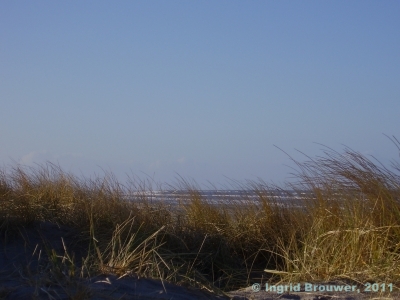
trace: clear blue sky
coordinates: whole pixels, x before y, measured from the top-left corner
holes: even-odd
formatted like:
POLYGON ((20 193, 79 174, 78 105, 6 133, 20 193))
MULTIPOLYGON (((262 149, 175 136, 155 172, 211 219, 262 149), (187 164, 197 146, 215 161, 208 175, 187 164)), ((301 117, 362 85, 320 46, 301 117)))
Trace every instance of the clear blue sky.
POLYGON ((195 180, 201 185, 209 181, 216 185, 227 183, 226 177, 237 180, 261 178, 268 182, 282 183, 290 174, 289 158, 273 145, 278 146, 301 160, 294 149, 299 149, 312 156, 320 154, 321 143, 340 151, 344 144, 366 155, 374 155, 385 162, 399 157, 397 150, 383 134, 400 136, 400 1, 0 1, 0 162, 7 166, 14 161, 28 165, 49 161, 57 163, 67 170, 79 174, 102 174, 102 169, 112 171, 124 183, 126 172, 146 179, 145 173, 159 182, 174 182, 177 175, 195 180))

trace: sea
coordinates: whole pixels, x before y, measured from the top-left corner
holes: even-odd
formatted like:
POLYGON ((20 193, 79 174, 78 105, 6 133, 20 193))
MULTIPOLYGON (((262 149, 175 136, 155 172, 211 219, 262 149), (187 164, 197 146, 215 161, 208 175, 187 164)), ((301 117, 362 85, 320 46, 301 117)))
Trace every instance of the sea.
POLYGON ((127 201, 141 202, 145 199, 148 203, 161 203, 171 206, 177 206, 180 204, 188 203, 193 200, 195 196, 204 201, 212 205, 233 205, 231 206, 242 205, 251 203, 257 205, 262 203, 263 199, 267 199, 273 202, 277 205, 287 207, 303 207, 306 199, 312 199, 313 196, 311 192, 307 191, 279 190, 260 191, 248 190, 198 190, 194 191, 182 190, 168 190, 164 191, 144 191, 132 192, 124 196, 127 201))

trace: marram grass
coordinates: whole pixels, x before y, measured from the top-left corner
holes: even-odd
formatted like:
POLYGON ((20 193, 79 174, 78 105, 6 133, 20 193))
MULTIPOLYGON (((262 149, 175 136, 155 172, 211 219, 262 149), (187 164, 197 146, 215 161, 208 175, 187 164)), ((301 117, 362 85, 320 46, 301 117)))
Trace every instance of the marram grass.
MULTIPOLYGON (((35 222, 43 221, 70 226, 80 232, 80 239, 87 245, 85 256, 72 259, 67 248, 62 256, 50 251, 48 271, 68 278, 67 283, 73 286, 73 278, 109 273, 125 276, 133 273, 172 282, 200 287, 219 292, 248 286, 261 280, 273 282, 325 282, 333 280, 346 279, 362 283, 367 281, 392 283, 398 287, 400 282, 400 165, 395 161, 389 168, 350 149, 340 153, 327 149, 322 156, 298 164, 297 183, 284 188, 289 195, 293 191, 307 191, 303 207, 290 208, 278 205, 269 192, 278 188, 261 182, 249 182, 239 187, 243 190, 243 203, 233 202, 217 205, 210 204, 204 199, 196 186, 183 180, 178 185, 179 189, 187 191, 190 196, 187 200, 177 199, 178 206, 171 207, 164 203, 152 201, 148 193, 153 188, 148 181, 132 180, 126 185, 122 185, 110 174, 94 179, 80 179, 65 172, 59 167, 50 163, 32 168, 17 165, 5 168, 0 173, 0 214, 1 238, 9 239, 18 234, 19 230, 35 222), (247 200, 246 190, 258 194, 258 201, 247 200), (137 201, 127 202, 123 196, 129 193, 137 195, 137 201)), ((80 290, 84 299, 85 289, 80 290)))

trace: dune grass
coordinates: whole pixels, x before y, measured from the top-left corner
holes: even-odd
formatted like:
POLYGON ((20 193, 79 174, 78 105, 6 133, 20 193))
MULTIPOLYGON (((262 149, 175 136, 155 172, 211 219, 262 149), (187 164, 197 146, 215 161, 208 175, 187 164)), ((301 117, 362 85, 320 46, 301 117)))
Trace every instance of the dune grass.
POLYGON ((151 200, 152 183, 147 181, 131 180, 123 186, 110 173, 94 179, 82 179, 65 172, 58 166, 50 163, 32 168, 17 165, 5 168, 0 173, 0 220, 1 238, 10 240, 23 228, 35 222, 44 221, 70 226, 81 233, 80 238, 88 247, 85 257, 71 257, 68 249, 62 254, 49 251, 51 259, 40 273, 52 273, 53 283, 72 287, 84 296, 88 293, 82 286, 74 286, 73 280, 110 272, 124 277, 132 274, 161 279, 179 284, 200 287, 218 293, 248 286, 255 282, 318 282, 345 279, 363 283, 369 281, 400 285, 400 164, 394 160, 390 168, 347 147, 342 154, 326 147, 322 156, 297 163, 299 170, 296 174, 298 182, 282 188, 259 182, 249 182, 239 187, 243 192, 242 202, 228 201, 219 205, 210 204, 202 196, 198 187, 182 179, 176 188, 188 192, 185 199, 177 197, 177 205, 172 207, 165 202, 151 200), (303 193, 302 207, 283 207, 272 194, 278 189, 290 195, 303 193), (126 201, 125 194, 135 195, 135 201, 126 201), (258 195, 256 201, 250 199, 249 192, 258 195))

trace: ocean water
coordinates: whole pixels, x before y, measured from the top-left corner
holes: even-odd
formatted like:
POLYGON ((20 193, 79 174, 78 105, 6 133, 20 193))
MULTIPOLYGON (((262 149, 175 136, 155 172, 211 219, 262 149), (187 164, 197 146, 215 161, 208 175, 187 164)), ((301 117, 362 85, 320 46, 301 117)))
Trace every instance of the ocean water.
POLYGON ((305 191, 299 192, 285 190, 267 191, 258 192, 253 190, 200 190, 193 192, 185 190, 170 190, 168 191, 140 191, 136 193, 132 193, 125 196, 126 200, 131 201, 140 201, 145 199, 151 203, 162 202, 165 204, 175 206, 193 200, 194 195, 198 196, 203 200, 213 205, 236 205, 252 203, 256 204, 256 205, 261 203, 263 199, 267 199, 274 201, 278 206, 299 207, 303 206, 305 199, 310 199, 313 195, 309 192, 305 191))

